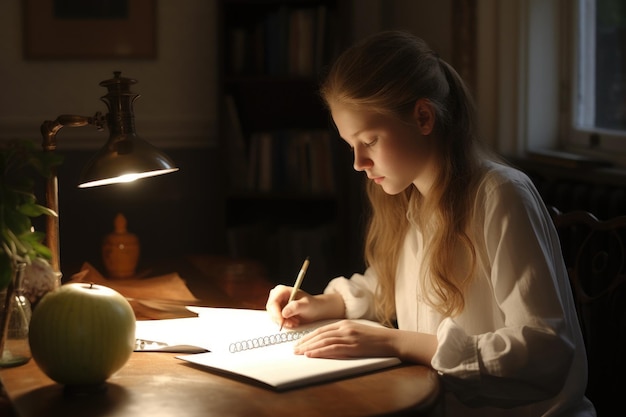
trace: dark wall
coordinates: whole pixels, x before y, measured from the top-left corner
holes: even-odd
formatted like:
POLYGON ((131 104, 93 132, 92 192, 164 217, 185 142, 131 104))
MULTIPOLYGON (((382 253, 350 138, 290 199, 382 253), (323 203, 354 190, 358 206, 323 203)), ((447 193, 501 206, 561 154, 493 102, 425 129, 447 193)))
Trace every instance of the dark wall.
POLYGON ((174 173, 141 180, 131 183, 84 189, 77 188, 79 172, 95 151, 61 151, 65 159, 59 170, 59 177, 61 268, 66 278, 86 261, 101 267, 101 244, 104 237, 113 230, 113 219, 119 211, 127 217, 129 231, 137 235, 141 244, 141 255, 140 264, 167 257, 174 257, 188 253, 202 253, 223 254, 225 249, 223 214, 224 201, 218 157, 216 149, 169 149, 165 152, 174 160, 180 170, 174 173))

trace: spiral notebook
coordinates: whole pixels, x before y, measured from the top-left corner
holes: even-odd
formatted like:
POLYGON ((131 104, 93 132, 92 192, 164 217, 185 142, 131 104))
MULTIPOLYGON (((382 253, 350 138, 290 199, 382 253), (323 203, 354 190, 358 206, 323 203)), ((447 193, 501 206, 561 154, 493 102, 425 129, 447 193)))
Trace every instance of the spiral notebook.
MULTIPOLYGON (((401 363, 398 358, 381 357, 346 359, 330 359, 310 358, 293 353, 293 344, 303 335, 327 322, 316 323, 296 329, 279 332, 277 324, 271 321, 265 311, 259 310, 215 308, 194 308, 193 311, 200 315, 196 318, 175 319, 144 323, 138 322, 137 338, 155 341, 157 326, 161 324, 175 330, 176 336, 169 332, 169 341, 162 337, 162 349, 154 350, 168 350, 167 346, 197 347, 197 351, 205 352, 177 356, 178 359, 194 364, 210 372, 262 385, 280 391, 366 373, 395 366, 401 363)), ((362 322, 378 326, 379 324, 367 321, 362 322)))

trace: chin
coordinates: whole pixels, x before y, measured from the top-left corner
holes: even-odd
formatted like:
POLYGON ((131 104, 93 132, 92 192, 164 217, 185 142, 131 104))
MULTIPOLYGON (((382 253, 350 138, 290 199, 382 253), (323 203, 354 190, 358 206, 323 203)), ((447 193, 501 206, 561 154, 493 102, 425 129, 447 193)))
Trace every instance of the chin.
POLYGON ((406 187, 402 189, 401 188, 391 187, 387 187, 381 186, 382 189, 386 194, 391 195, 395 195, 399 194, 405 190, 406 188, 406 187))

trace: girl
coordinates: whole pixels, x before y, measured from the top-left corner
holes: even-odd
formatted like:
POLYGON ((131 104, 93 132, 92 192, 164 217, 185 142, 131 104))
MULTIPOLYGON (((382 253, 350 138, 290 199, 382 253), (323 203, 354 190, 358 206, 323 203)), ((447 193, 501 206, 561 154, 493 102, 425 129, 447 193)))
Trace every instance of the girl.
POLYGON ((528 177, 491 157, 477 144, 474 108, 469 94, 458 74, 420 39, 401 32, 385 32, 372 36, 344 52, 331 69, 320 90, 340 135, 354 151, 354 169, 368 175, 367 192, 371 208, 365 244, 366 273, 333 279, 320 296, 299 292, 297 299, 287 304, 291 288, 279 285, 271 291, 266 308, 276 322, 284 322, 285 328, 327 318, 369 318, 389 325, 385 328, 375 328, 346 320, 322 327, 302 339, 295 352, 312 357, 341 358, 364 356, 396 356, 404 361, 429 365, 437 371, 446 390, 442 407, 448 415, 513 416, 594 416, 594 407, 584 396, 586 381, 586 356, 557 235, 542 200, 528 177))

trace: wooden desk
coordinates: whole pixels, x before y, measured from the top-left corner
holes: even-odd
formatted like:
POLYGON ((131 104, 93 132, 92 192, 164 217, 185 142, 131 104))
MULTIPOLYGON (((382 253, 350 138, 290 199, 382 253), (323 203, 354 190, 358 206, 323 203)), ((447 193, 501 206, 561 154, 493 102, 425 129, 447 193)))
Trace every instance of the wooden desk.
MULTIPOLYGON (((105 392, 83 397, 66 397, 63 388, 44 375, 34 361, 19 367, 0 370, 0 380, 17 417, 40 417, 44 416, 85 417, 112 416, 116 417, 227 416, 321 416, 426 415, 436 410, 440 387, 436 372, 423 366, 405 365, 368 374, 279 393, 272 390, 200 369, 177 359, 170 353, 136 352, 122 369, 108 380, 108 388, 105 392)), ((240 285, 241 281, 211 276, 216 259, 200 257, 193 262, 200 271, 180 270, 180 275, 187 280, 192 291, 210 305, 258 307, 262 300, 255 300, 252 293, 246 294, 243 300, 228 299, 228 283, 240 285)), ((257 277, 257 296, 267 297, 267 288, 272 286, 257 277)))
POLYGON ((62 416, 83 417, 113 416, 117 417, 228 416, 325 416, 355 416, 396 414, 405 412, 412 415, 428 412, 435 404, 439 388, 437 376, 427 368, 419 366, 405 366, 342 380, 279 393, 268 389, 207 372, 184 363, 168 353, 136 352, 123 368, 108 381, 108 388, 105 392, 89 396, 72 398, 64 396, 63 387, 49 380, 32 361, 23 366, 0 371, 0 377, 18 417, 62 416))

